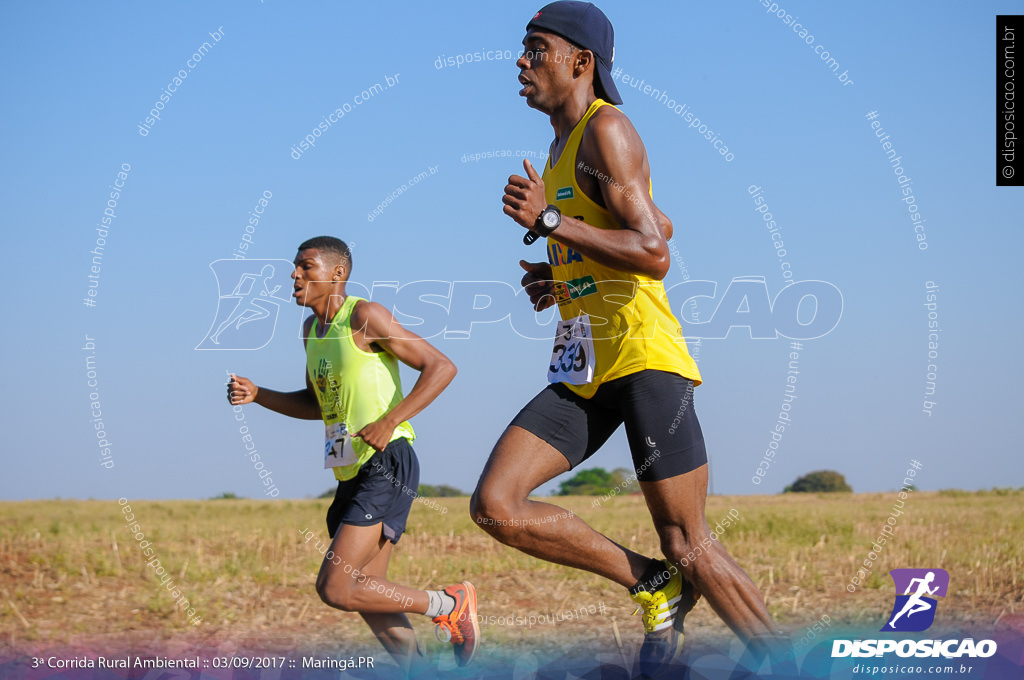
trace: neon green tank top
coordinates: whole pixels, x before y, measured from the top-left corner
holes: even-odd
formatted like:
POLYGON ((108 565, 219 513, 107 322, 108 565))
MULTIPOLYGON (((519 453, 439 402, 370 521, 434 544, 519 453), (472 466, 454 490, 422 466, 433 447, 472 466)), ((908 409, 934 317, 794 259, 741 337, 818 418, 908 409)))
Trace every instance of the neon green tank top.
MULTIPOLYGON (((397 358, 386 352, 366 352, 357 347, 352 336, 351 317, 354 307, 362 298, 348 296, 334 317, 324 338, 317 338, 319 320, 315 319, 306 344, 308 374, 317 394, 325 426, 344 422, 350 435, 379 419, 396 406, 403 398, 397 358)), ((358 457, 358 462, 334 469, 335 478, 342 481, 353 478, 376 451, 361 439, 352 439, 352 446, 358 457)), ((396 427, 391 441, 403 437, 414 441, 415 435, 410 422, 404 421, 396 427)))

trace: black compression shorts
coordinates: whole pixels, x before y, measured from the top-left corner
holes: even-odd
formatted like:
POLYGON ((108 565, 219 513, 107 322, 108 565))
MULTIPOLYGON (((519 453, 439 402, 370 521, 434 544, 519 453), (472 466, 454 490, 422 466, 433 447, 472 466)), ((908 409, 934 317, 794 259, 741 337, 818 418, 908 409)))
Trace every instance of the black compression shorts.
POLYGON ((659 370, 645 370, 602 384, 590 400, 578 396, 561 383, 549 385, 524 407, 510 424, 525 429, 550 444, 565 456, 571 467, 575 468, 595 453, 624 422, 637 478, 641 481, 657 481, 689 472, 708 462, 702 432, 693 407, 693 382, 679 375, 659 370))

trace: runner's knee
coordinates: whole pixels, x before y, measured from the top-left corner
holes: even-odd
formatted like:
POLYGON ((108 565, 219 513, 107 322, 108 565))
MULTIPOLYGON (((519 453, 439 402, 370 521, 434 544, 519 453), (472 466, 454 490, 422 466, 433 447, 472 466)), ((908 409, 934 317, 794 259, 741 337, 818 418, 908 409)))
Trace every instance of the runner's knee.
POLYGON ((321 573, 318 577, 316 584, 316 590, 324 604, 343 611, 357 611, 354 607, 354 596, 357 585, 352 577, 341 574, 321 573))
POLYGON ((473 494, 470 504, 470 513, 475 522, 483 529, 494 536, 506 533, 506 529, 512 527, 515 514, 514 509, 517 505, 511 495, 493 489, 483 484, 473 494))
POLYGON ((483 510, 479 499, 480 497, 480 491, 478 486, 471 496, 469 507, 470 516, 477 522, 482 515, 483 510))

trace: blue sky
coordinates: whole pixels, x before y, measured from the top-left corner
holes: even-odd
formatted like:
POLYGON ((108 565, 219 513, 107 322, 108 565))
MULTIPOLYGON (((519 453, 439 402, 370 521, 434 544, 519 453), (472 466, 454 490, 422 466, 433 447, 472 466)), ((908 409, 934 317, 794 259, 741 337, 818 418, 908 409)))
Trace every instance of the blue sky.
MULTIPOLYGON (((4 235, 12 295, 4 300, 2 404, 5 460, 0 498, 204 498, 225 491, 256 498, 263 489, 244 451, 222 383, 227 369, 279 390, 301 388, 305 357, 296 333, 302 310, 283 307, 272 341, 260 350, 197 351, 216 314, 218 289, 209 263, 232 256, 261 194, 270 193, 247 257, 290 260, 301 240, 326 232, 354 243, 354 281, 496 281, 518 285, 518 259, 542 260, 542 248, 521 245, 521 229, 501 213, 502 187, 521 160, 502 156, 463 163, 462 155, 498 150, 545 153, 553 133, 547 119, 519 99, 514 60, 502 59, 435 68, 439 57, 518 48, 534 3, 295 5, 271 2, 156 5, 5 4, 0 11, 6 104, 0 108, 4 235), (121 164, 130 166, 106 242, 94 308, 83 305, 99 223, 121 164), (205 41, 212 44, 175 91, 145 137, 138 130, 161 93, 205 41), (102 467, 89 404, 96 389, 114 467, 102 467), (347 104, 350 109, 296 160, 290 151, 330 113, 347 104), (388 77, 394 85, 355 105, 352 98, 388 77), (408 187, 371 222, 366 215, 403 183, 408 187), (97 387, 87 386, 86 356, 94 354, 97 387), (431 168, 436 172, 411 187, 407 180, 431 168)), ((1014 349, 1022 334, 1016 255, 1021 249, 1019 189, 994 186, 994 15, 1014 12, 1012 3, 900 3, 881 11, 866 4, 784 3, 815 38, 811 46, 755 0, 741 3, 602 3, 616 30, 616 68, 668 93, 717 134, 735 156, 728 162, 687 121, 644 92, 620 84, 624 106, 648 148, 656 203, 675 223, 674 245, 691 278, 718 282, 718 299, 734 276, 763 276, 771 298, 784 286, 779 258, 747 189, 759 185, 779 227, 794 280, 825 280, 843 292, 842 319, 830 334, 802 343, 792 420, 760 485, 751 481, 769 443, 786 387, 790 340, 753 340, 743 328, 701 344, 695 405, 708 442, 714 493, 776 493, 802 473, 821 468, 840 470, 857 492, 897 489, 910 459, 921 460, 920 489, 1024 485, 1012 388, 1021 373, 1014 349), (928 249, 920 251, 900 189, 866 116, 872 110, 901 157, 926 227, 928 249), (928 361, 927 281, 937 284, 938 355, 928 361), (937 366, 932 414, 922 412, 928 363, 937 366), (813 49, 827 49, 853 84, 842 84, 813 49)), ((455 383, 414 422, 424 482, 471 489, 496 438, 522 405, 542 387, 550 342, 521 338, 507 322, 475 326, 469 339, 434 339, 461 369, 455 383)), ((283 498, 318 494, 333 484, 321 465, 322 426, 248 406, 245 420, 283 498)), ((626 439, 619 433, 588 465, 612 468, 627 465, 626 439)), ((684 281, 677 260, 665 285, 684 281)), ((705 299, 699 309, 706 320, 717 302, 705 299)))

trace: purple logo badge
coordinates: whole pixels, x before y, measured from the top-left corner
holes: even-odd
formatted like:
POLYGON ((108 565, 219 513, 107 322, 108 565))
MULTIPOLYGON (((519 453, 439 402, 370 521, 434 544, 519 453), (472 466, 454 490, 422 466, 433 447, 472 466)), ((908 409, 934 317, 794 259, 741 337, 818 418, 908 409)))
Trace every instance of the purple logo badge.
POLYGON ((893 579, 897 594, 893 609, 888 621, 880 630, 886 632, 894 631, 913 632, 924 631, 932 625, 935 616, 937 601, 934 597, 945 597, 949 586, 949 574, 945 570, 937 568, 925 569, 908 569, 893 569, 889 574, 893 579))

